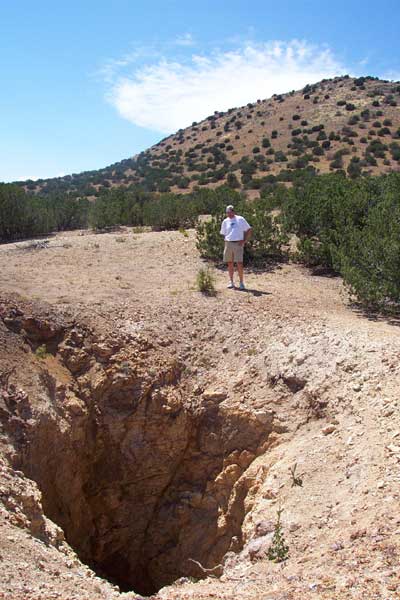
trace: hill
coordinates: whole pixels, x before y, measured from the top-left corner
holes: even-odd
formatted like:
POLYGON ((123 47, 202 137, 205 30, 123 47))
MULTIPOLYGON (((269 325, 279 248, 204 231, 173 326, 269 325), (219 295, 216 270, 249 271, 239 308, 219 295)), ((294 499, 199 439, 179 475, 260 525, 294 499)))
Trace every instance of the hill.
MULTIPOLYGON (((140 154, 102 169, 57 178, 19 183, 28 191, 39 193, 67 192, 91 198, 99 195, 107 189, 117 186, 142 186, 146 191, 187 193, 197 186, 215 187, 224 183, 236 189, 258 190, 275 181, 290 181, 299 169, 314 169, 318 173, 344 170, 351 178, 364 173, 374 175, 400 170, 400 84, 369 77, 352 78, 346 75, 306 86, 301 90, 278 95, 223 112, 217 111, 199 123, 193 122, 191 127, 182 129, 140 154)), ((256 190, 249 195, 258 195, 256 190)))

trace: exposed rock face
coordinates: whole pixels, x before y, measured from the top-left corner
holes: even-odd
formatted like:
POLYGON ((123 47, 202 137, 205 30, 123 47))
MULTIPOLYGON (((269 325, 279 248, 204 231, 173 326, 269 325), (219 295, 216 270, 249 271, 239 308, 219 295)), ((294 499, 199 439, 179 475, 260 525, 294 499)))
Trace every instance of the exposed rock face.
MULTIPOLYGON (((6 380, 2 387, 3 407, 1 415, 9 439, 11 463, 39 484, 42 493, 45 514, 61 527, 67 539, 83 560, 127 588, 148 594, 183 575, 203 576, 203 572, 191 559, 198 561, 206 568, 215 567, 229 550, 239 551, 243 544, 241 528, 245 513, 245 499, 254 482, 254 473, 246 472, 274 429, 274 421, 224 403, 228 393, 220 390, 208 390, 202 395, 193 392, 190 381, 185 378, 183 363, 167 354, 169 349, 155 350, 147 339, 128 334, 105 342, 86 327, 55 316, 49 321, 9 305, 3 307, 3 337, 28 357, 26 368, 35 389, 32 395, 18 391, 6 380), (44 342, 52 355, 38 359, 32 351, 44 342)), ((38 516, 29 526, 36 535, 46 535, 45 517, 37 510, 38 516)))

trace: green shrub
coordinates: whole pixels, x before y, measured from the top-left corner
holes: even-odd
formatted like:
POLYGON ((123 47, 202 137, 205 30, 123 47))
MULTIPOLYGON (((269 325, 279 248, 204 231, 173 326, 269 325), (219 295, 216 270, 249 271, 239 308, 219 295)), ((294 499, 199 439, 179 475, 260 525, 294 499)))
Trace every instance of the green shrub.
POLYGON ((382 201, 371 207, 365 225, 361 230, 354 228, 348 231, 347 239, 340 250, 341 272, 352 294, 367 307, 376 309, 397 310, 400 303, 400 208, 398 200, 399 182, 393 187, 386 181, 387 188, 382 201))
POLYGON ((275 161, 278 162, 286 162, 287 160, 287 158, 283 151, 276 151, 275 154, 275 161))
POLYGON ((88 221, 89 202, 86 198, 80 199, 68 194, 59 192, 49 192, 44 196, 31 195, 26 193, 18 186, 14 184, 0 184, 0 242, 48 234, 53 231, 61 231, 87 227, 88 221))
POLYGON ((342 157, 338 157, 331 161, 329 166, 330 166, 331 169, 341 169, 343 166, 343 162, 342 157))
POLYGON ((228 173, 227 180, 227 185, 231 188, 239 188, 240 186, 240 184, 238 180, 236 175, 233 173, 228 173))
POLYGON ((215 282, 215 277, 213 273, 210 268, 200 268, 197 274, 196 281, 197 289, 202 293, 206 295, 216 295, 215 282))
POLYGON ((38 358, 42 360, 46 358, 49 355, 47 351, 47 348, 45 344, 41 344, 43 345, 38 346, 35 352, 35 354, 38 358))
POLYGON ((400 161, 400 146, 397 142, 393 142, 390 146, 390 150, 392 159, 396 161, 400 161))
POLYGON ((347 169, 347 174, 348 172, 349 177, 353 178, 353 179, 360 176, 361 174, 361 168, 360 159, 357 157, 353 157, 350 162, 347 169))
MULTIPOLYGON (((242 203, 236 206, 237 212, 246 218, 252 229, 252 236, 245 246, 244 257, 245 262, 255 264, 263 264, 269 261, 280 259, 285 255, 283 247, 287 240, 286 234, 282 232, 270 214, 271 208, 271 199, 268 195, 250 203, 242 203)), ((198 224, 197 229, 197 247, 202 257, 213 261, 221 262, 224 244, 223 238, 220 234, 221 221, 226 216, 222 213, 213 217, 210 221, 198 224)), ((280 190, 280 194, 287 192, 280 190)))
POLYGON ((284 228, 298 236, 299 241, 296 259, 311 267, 319 266, 341 274, 350 291, 357 300, 367 307, 393 311, 400 309, 400 174, 396 173, 379 177, 359 178, 359 174, 363 162, 354 156, 349 165, 349 173, 354 179, 347 179, 341 175, 325 175, 297 182, 288 192, 282 207, 284 228))
POLYGON ((322 147, 318 146, 317 146, 313 148, 313 154, 316 156, 320 156, 324 155, 324 151, 322 147))
POLYGON ((388 127, 384 127, 377 131, 378 135, 378 136, 382 137, 386 135, 390 135, 391 132, 389 128, 388 127))
POLYGON ((284 509, 279 508, 277 512, 277 520, 274 529, 274 533, 271 544, 268 550, 267 555, 268 559, 277 563, 287 560, 289 553, 289 547, 286 545, 283 533, 281 522, 281 515, 284 509))

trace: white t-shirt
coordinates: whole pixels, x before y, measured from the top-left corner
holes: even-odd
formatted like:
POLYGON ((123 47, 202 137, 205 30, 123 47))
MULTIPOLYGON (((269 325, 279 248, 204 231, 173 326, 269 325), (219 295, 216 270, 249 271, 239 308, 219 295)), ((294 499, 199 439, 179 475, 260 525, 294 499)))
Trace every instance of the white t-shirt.
POLYGON ((244 238, 244 233, 250 229, 250 225, 248 223, 245 218, 239 215, 235 215, 232 219, 228 217, 224 219, 222 223, 220 232, 224 237, 225 241, 242 241, 244 238))

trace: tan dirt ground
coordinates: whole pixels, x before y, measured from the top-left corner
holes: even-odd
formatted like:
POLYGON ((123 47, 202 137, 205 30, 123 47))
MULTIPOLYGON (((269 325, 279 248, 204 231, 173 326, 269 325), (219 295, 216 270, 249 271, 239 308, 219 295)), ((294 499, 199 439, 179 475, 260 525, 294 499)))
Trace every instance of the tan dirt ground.
MULTIPOLYGON (((399 382, 400 332, 397 324, 384 319, 375 320, 349 306, 340 278, 316 277, 297 265, 282 265, 263 272, 246 272, 247 292, 226 289, 226 272, 215 269, 217 296, 205 297, 195 289, 196 272, 203 264, 195 247, 195 234, 142 232, 125 229, 117 232, 97 235, 84 231, 55 235, 45 249, 29 250, 27 241, 0 246, 0 295, 44 301, 71 316, 89 321, 106 335, 115 331, 135 331, 161 342, 187 362, 189 374, 201 389, 224 388, 233 407, 236 402, 256 415, 265 410, 274 410, 283 430, 278 443, 256 459, 243 477, 250 479, 243 530, 246 544, 240 554, 227 557, 223 576, 192 583, 186 579, 160 591, 157 597, 167 600, 202 599, 297 600, 301 598, 391 600, 400 599, 399 541, 400 427, 398 391, 399 382), (284 507, 283 524, 291 558, 279 566, 265 559, 265 544, 270 543, 268 524, 274 521, 279 505, 284 507), (296 462, 303 479, 303 487, 291 487, 289 469, 296 462)), ((31 570, 45 552, 24 544, 20 530, 2 537, 0 552, 10 587, 1 587, 0 598, 99 598, 118 597, 100 582, 96 592, 83 573, 82 593, 65 585, 62 575, 71 567, 53 565, 43 595, 30 593, 34 578, 31 570), (22 590, 16 594, 8 555, 19 570, 22 590), (26 556, 18 557, 18 546, 26 556)))

